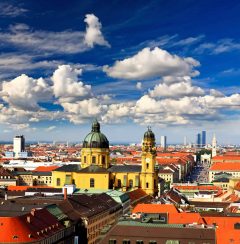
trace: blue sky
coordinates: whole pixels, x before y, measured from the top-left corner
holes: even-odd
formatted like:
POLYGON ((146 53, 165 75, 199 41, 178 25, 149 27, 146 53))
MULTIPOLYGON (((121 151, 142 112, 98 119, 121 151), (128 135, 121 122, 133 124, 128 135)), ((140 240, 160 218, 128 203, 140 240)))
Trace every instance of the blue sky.
POLYGON ((240 35, 239 22, 240 2, 236 1, 205 0, 199 1, 188 0, 152 1, 41 1, 27 0, 29 1, 0 1, 0 90, 1 97, 0 106, 0 136, 2 140, 10 140, 15 134, 24 134, 27 140, 42 140, 81 141, 89 130, 91 121, 96 117, 101 122, 103 131, 111 141, 139 142, 148 125, 152 126, 157 138, 166 134, 170 143, 183 142, 183 136, 187 136, 189 142, 194 142, 197 131, 207 130, 209 143, 214 132, 220 143, 239 143, 239 119, 240 97, 239 93, 240 59, 240 35))

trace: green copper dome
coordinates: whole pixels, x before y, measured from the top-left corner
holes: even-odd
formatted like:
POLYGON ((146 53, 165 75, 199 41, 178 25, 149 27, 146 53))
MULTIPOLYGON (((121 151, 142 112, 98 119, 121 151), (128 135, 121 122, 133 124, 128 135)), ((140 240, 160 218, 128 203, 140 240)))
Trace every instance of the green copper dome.
POLYGON ((85 138, 83 142, 83 148, 109 148, 109 142, 105 135, 100 132, 100 125, 98 121, 97 120, 93 120, 95 121, 92 124, 92 130, 85 138))
POLYGON ((144 134, 144 139, 151 139, 155 141, 155 136, 150 127, 148 127, 148 129, 144 134))

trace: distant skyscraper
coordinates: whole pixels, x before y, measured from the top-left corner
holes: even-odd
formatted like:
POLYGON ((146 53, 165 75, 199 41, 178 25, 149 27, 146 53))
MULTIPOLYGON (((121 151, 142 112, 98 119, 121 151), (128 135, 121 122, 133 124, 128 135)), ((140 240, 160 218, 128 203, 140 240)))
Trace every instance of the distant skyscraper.
POLYGON ((217 154, 217 142, 215 134, 214 135, 212 141, 212 157, 216 156, 217 154))
POLYGON ((184 136, 184 146, 187 146, 187 138, 188 137, 184 136))
POLYGON ((196 143, 196 147, 201 147, 201 134, 199 133, 197 134, 196 143))
POLYGON ((201 147, 205 147, 206 145, 206 131, 202 131, 202 135, 201 139, 202 139, 201 143, 201 147))
POLYGON ((25 139, 23 135, 19 136, 15 136, 13 140, 13 151, 15 155, 15 157, 19 157, 19 155, 20 153, 25 151, 25 139))
POLYGON ((167 144, 167 137, 165 136, 161 136, 161 140, 160 141, 161 147, 165 150, 166 150, 167 144))

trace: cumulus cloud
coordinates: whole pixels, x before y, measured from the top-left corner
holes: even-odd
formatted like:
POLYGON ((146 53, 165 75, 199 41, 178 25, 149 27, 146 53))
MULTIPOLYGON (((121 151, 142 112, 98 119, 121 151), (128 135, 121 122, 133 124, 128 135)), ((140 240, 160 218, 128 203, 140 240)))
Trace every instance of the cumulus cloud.
POLYGON ((105 40, 103 35, 101 31, 102 26, 98 18, 93 14, 87 14, 85 17, 84 21, 87 24, 86 31, 84 38, 84 43, 85 41, 86 45, 92 48, 95 44, 100 45, 110 47, 110 44, 105 40))
POLYGON ((84 85, 84 83, 83 82, 78 80, 78 76, 82 74, 82 69, 77 69, 73 68, 69 65, 62 65, 57 68, 59 69, 54 71, 52 78, 53 84, 53 92, 56 98, 59 98, 60 103, 74 101, 79 100, 77 99, 86 97, 84 98, 91 96, 91 86, 89 85, 84 85))
POLYGON ((109 76, 114 78, 133 79, 144 79, 158 77, 167 76, 171 75, 172 76, 195 76, 199 74, 199 72, 193 69, 198 66, 199 66, 199 62, 191 57, 183 58, 176 55, 171 54, 165 50, 155 47, 154 49, 146 48, 140 51, 135 55, 129 58, 120 61, 116 61, 112 67, 106 65, 103 69, 107 74, 109 76))
POLYGON ((72 122, 77 124, 86 122, 86 120, 91 119, 95 117, 99 117, 103 114, 107 107, 108 106, 100 104, 98 99, 96 98, 89 98, 91 99, 87 99, 73 103, 62 103, 61 105, 63 106, 64 110, 67 114, 68 119, 72 122))
MULTIPOLYGON (((190 76, 163 76, 157 85, 145 92, 145 94, 136 100, 130 100, 120 101, 113 94, 109 95, 104 93, 100 95, 95 94, 92 87, 79 80, 82 70, 70 65, 60 65, 54 72, 51 78, 52 83, 46 78, 35 79, 26 75, 21 75, 10 81, 4 81, 0 87, 2 100, 0 104, 0 123, 5 124, 14 128, 27 128, 41 121, 52 121, 67 120, 75 124, 84 123, 96 117, 105 123, 118 123, 130 120, 140 124, 177 125, 193 124, 200 121, 210 121, 224 119, 224 115, 225 111, 235 111, 240 104, 240 94, 234 94, 227 96, 215 89, 204 90, 200 87, 192 85, 194 82, 190 76), (55 111, 42 107, 44 102, 49 102, 57 104, 62 107, 55 111)), ((44 130, 51 131, 55 129, 54 125, 44 130)))
POLYGON ((39 107, 38 103, 41 102, 49 100, 51 97, 52 91, 51 93, 51 88, 46 82, 43 78, 35 79, 31 78, 24 74, 21 75, 10 81, 4 81, 2 84, 2 89, 1 91, 2 99, 6 102, 12 107, 25 110, 30 110, 30 111, 39 109, 39 107))
POLYGON ((204 90, 202 88, 194 86, 189 82, 185 80, 183 80, 183 81, 169 85, 162 83, 155 86, 154 89, 149 91, 151 97, 174 97, 193 96, 199 96, 204 94, 204 90))
POLYGON ((107 123, 111 122, 114 123, 122 121, 124 119, 129 118, 134 115, 133 114, 134 103, 132 102, 128 102, 124 103, 112 104, 108 106, 107 111, 102 117, 102 120, 107 123))

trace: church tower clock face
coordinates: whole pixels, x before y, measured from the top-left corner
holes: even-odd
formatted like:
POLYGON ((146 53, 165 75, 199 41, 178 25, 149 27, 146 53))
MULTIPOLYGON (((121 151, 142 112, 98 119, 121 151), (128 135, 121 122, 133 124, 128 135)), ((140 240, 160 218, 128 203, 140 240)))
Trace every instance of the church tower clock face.
POLYGON ((146 158, 146 162, 149 163, 150 162, 150 158, 146 158))

